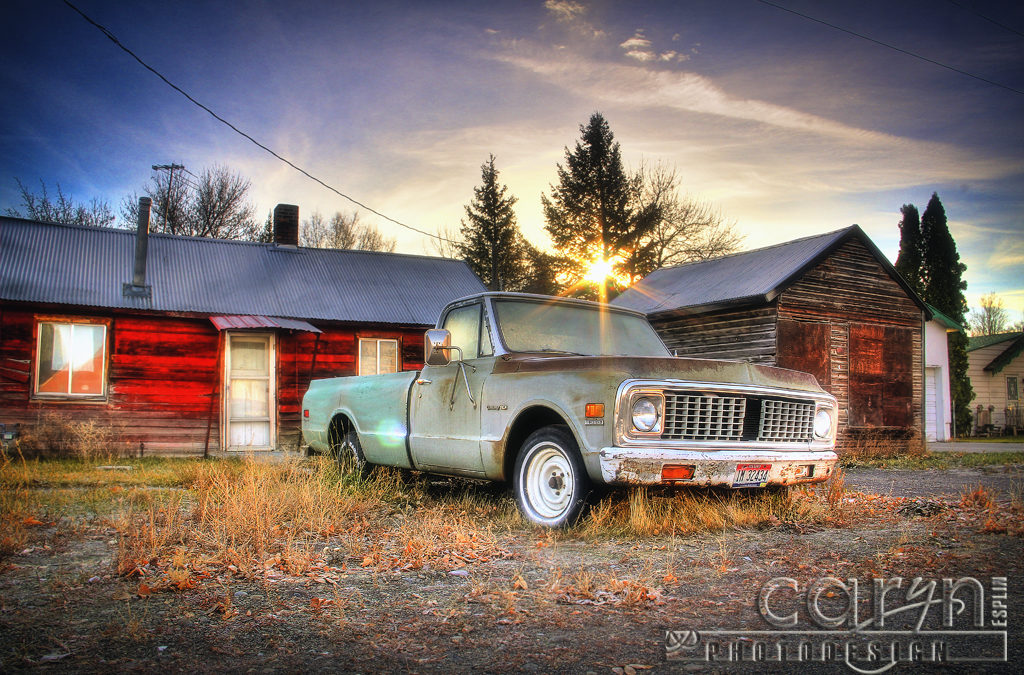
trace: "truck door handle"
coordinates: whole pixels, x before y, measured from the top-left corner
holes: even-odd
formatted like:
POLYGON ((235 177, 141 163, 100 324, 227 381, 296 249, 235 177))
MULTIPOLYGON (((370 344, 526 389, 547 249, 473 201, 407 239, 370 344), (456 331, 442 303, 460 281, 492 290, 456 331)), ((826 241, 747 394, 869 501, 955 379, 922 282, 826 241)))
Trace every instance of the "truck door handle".
POLYGON ((426 379, 421 378, 416 380, 416 384, 421 385, 428 385, 432 383, 432 381, 427 379, 426 379))

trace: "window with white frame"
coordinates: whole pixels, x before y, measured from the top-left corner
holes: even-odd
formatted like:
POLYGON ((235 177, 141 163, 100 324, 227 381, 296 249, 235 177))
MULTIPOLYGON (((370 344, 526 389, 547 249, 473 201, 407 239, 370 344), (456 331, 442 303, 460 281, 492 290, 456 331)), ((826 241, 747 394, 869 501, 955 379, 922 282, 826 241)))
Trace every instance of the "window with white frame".
POLYGON ((360 338, 359 343, 359 356, 358 371, 359 375, 371 375, 398 372, 399 367, 398 360, 398 341, 394 339, 360 338))
POLYGON ((66 321, 39 321, 37 328, 37 354, 35 374, 35 395, 42 397, 100 397, 105 396, 107 352, 107 326, 99 323, 81 323, 66 321))

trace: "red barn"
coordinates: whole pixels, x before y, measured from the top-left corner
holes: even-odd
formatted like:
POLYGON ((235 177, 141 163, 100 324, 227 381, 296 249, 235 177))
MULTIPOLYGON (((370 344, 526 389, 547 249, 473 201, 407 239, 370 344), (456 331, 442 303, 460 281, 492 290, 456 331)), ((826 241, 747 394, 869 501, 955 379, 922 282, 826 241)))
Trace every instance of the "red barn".
POLYGON ((23 431, 54 413, 71 421, 95 421, 122 430, 123 441, 148 453, 201 454, 212 451, 298 449, 301 397, 312 378, 418 369, 422 364, 422 336, 448 301, 486 289, 464 262, 432 257, 346 250, 312 249, 297 246, 299 218, 296 206, 280 205, 274 211, 275 244, 148 234, 148 205, 140 232, 64 225, 0 217, 0 424, 18 424, 23 431))

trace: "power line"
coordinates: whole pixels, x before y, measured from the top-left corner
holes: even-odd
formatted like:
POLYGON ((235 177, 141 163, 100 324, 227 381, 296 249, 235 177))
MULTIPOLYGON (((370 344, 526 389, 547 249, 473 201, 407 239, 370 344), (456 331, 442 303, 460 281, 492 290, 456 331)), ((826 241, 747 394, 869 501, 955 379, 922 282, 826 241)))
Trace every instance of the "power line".
POLYGON ((1024 95, 1024 91, 1012 87, 945 64, 856 32, 777 4, 768 0, 756 0, 761 3, 781 10, 859 38, 863 39, 923 61, 1018 94, 1024 95))
POLYGON ((361 208, 403 228, 449 243, 456 243, 435 233, 431 233, 407 224, 390 217, 343 193, 258 141, 215 112, 210 108, 197 100, 188 93, 173 83, 128 48, 109 30, 91 18, 68 0, 62 0, 66 5, 99 30, 118 47, 184 97, 241 136, 268 153, 332 192, 361 208))
POLYGON ((1012 27, 998 21, 986 15, 979 12, 972 7, 967 6, 955 0, 947 0, 952 4, 981 18, 993 24, 1019 36, 1024 37, 1024 33, 1012 27))

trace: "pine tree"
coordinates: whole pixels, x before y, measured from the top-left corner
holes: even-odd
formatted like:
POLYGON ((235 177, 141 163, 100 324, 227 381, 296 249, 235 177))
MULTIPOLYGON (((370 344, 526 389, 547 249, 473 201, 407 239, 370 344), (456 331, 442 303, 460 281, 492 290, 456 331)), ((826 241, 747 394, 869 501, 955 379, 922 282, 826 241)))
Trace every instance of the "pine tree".
POLYGON ((528 267, 526 244, 518 228, 513 207, 518 198, 507 194, 507 186, 499 184, 494 155, 490 155, 488 161, 481 165, 481 185, 474 189, 474 199, 465 207, 466 219, 462 221, 461 238, 456 246, 459 255, 492 291, 518 290, 525 286, 528 267))
MULTIPOLYGON (((594 113, 586 126, 580 126, 581 138, 572 151, 565 149, 565 165, 557 165, 558 185, 552 187, 551 198, 542 194, 542 203, 547 223, 546 228, 555 246, 568 260, 563 272, 573 286, 583 279, 590 264, 596 260, 607 262, 615 258, 628 259, 633 245, 644 233, 638 225, 631 202, 631 183, 623 167, 619 145, 615 140, 608 123, 600 113, 594 113)), ((599 283, 597 296, 604 301, 608 296, 608 278, 599 283)), ((653 226, 653 219, 649 219, 647 227, 653 226)))
POLYGON ((918 295, 923 297, 924 293, 923 266, 924 250, 919 213, 917 207, 912 204, 905 204, 901 209, 902 218, 899 224, 900 234, 900 249, 895 265, 897 271, 918 295))
MULTIPOLYGON (((965 297, 967 282, 962 278, 967 266, 960 261, 956 245, 949 230, 945 210, 937 194, 933 193, 921 218, 921 237, 924 253, 921 266, 921 276, 924 286, 923 296, 925 301, 961 325, 965 325, 965 315, 968 309, 965 297)), ((960 332, 950 333, 948 345, 950 376, 956 428, 962 431, 969 430, 971 422, 970 404, 974 394, 967 372, 967 336, 960 332)))

